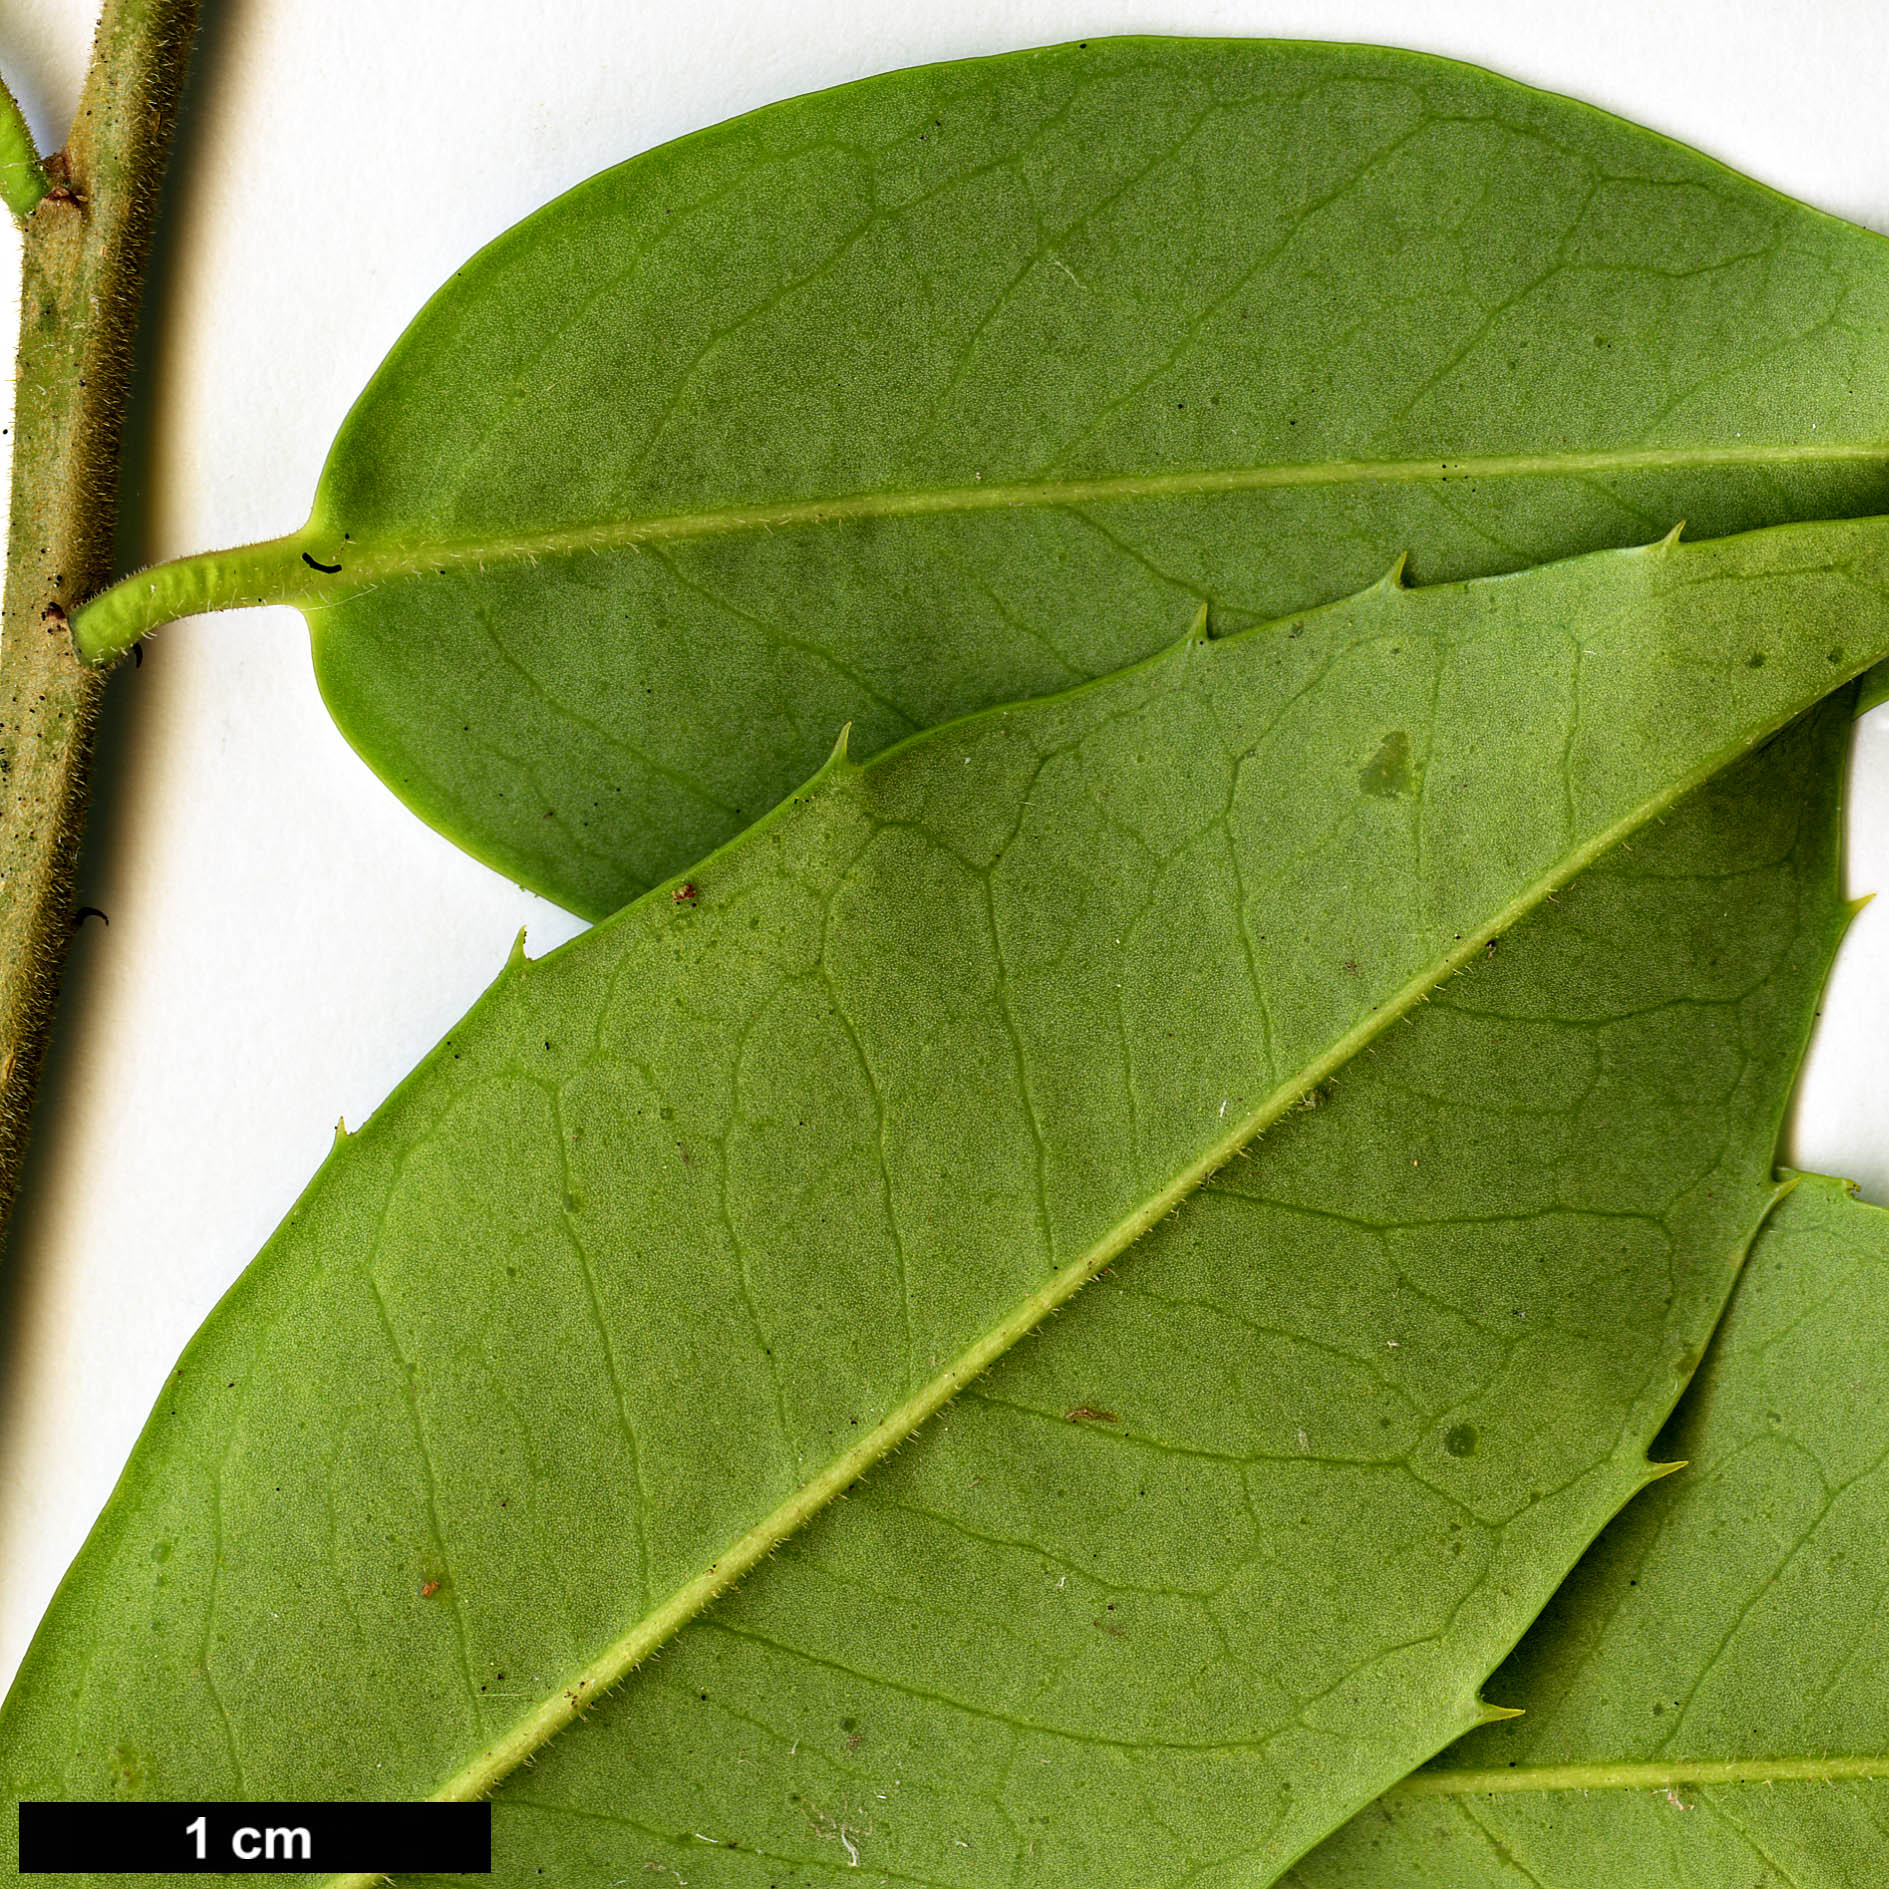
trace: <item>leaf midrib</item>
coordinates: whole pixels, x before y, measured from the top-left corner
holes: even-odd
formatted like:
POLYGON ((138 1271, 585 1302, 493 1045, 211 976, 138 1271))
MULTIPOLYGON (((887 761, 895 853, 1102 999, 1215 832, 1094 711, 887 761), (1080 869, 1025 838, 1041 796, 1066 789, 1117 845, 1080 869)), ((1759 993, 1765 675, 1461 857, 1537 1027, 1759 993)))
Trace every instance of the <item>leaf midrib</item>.
POLYGON ((204 553, 159 565, 123 580, 84 605, 74 618, 73 635, 85 659, 98 662, 122 653, 152 628, 181 616, 275 602, 311 608, 345 600, 386 581, 557 557, 866 521, 1217 496, 1274 489, 1614 474, 1721 466, 1727 468, 1889 462, 1889 442, 1858 441, 1717 446, 1616 448, 1588 451, 1285 462, 1195 470, 930 487, 610 519, 543 531, 456 539, 355 541, 314 521, 294 534, 223 552, 204 553), (341 569, 325 572, 306 561, 309 556, 341 569))
POLYGON ((1705 1787, 1717 1784, 1868 1780, 1889 1778, 1889 1754, 1842 1757, 1771 1757, 1735 1760, 1593 1762, 1415 1773, 1393 1786, 1387 1797, 1421 1797, 1602 1790, 1672 1789, 1686 1785, 1705 1787))

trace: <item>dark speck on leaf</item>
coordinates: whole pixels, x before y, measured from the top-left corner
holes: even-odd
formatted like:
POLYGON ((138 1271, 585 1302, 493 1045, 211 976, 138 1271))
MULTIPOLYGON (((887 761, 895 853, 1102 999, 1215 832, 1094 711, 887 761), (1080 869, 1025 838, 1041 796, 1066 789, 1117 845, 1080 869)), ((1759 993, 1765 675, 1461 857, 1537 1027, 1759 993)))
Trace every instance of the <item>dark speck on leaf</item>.
POLYGON ((693 907, 699 899, 698 890, 692 882, 686 882, 674 890, 673 900, 676 905, 686 907, 693 907))
POLYGON ((1065 1413, 1066 1420, 1081 1422, 1119 1423, 1120 1419, 1117 1414, 1108 1410, 1082 1405, 1071 1409, 1065 1413))
POLYGON ((304 563, 314 570, 327 574, 338 574, 342 568, 339 563, 331 565, 321 563, 306 551, 301 554, 304 563))

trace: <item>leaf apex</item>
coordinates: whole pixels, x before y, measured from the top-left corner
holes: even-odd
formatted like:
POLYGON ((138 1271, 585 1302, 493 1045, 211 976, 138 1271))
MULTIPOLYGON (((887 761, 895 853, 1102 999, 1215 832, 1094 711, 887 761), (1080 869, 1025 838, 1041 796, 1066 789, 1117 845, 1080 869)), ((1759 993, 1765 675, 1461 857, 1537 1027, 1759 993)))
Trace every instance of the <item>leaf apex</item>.
POLYGON ((1399 553, 1376 587, 1395 592, 1401 592, 1410 589, 1406 574, 1409 555, 1408 550, 1399 553))
POLYGON ((338 1118, 334 1133, 333 1148, 338 1149, 350 1138, 350 1134, 344 1115, 338 1118))
POLYGON ((1203 598, 1191 621, 1184 641, 1189 644, 1204 643, 1212 640, 1209 624, 1210 601, 1203 598))
POLYGON ((1872 902, 1876 895, 1873 891, 1844 902, 1844 909, 1847 920, 1852 921, 1872 902))
POLYGON ((1480 1697, 1475 1701, 1479 1724, 1486 1724, 1519 1718, 1525 1715, 1525 1708, 1498 1705, 1480 1697))
POLYGON ((529 961, 526 955, 526 927, 520 926, 507 958, 505 972, 521 971, 529 961))
POLYGON ((1641 1486, 1644 1487, 1686 1468, 1689 1466, 1689 1459, 1680 1459, 1669 1462, 1659 1463, 1648 1461, 1643 1465, 1641 1473, 1641 1486))
POLYGON ((1668 549, 1676 547, 1680 542, 1687 522, 1681 518, 1657 543, 1654 549, 1668 549))

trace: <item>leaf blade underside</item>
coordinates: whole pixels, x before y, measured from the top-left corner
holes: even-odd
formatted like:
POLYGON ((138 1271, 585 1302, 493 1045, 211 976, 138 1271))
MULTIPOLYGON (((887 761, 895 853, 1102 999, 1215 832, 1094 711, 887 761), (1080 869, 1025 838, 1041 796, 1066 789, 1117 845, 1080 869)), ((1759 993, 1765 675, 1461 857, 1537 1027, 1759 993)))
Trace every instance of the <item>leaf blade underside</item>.
POLYGON ((119 1747, 139 1753, 153 1794, 201 1797, 485 1787, 651 1647, 647 1628, 685 1592, 702 1602, 897 1435, 902 1416, 946 1397, 1285 1106, 1585 863, 1889 648, 1889 543, 1868 521, 1613 554, 1483 583, 1406 591, 1392 583, 1290 622, 1178 648, 1108 681, 934 732, 861 766, 838 765, 716 858, 536 965, 521 961, 327 1168, 194 1344, 38 1639, 2 1719, 16 1794, 84 1796, 109 1788, 119 1747), (137 1656, 101 1657, 114 1632, 137 1656))
POLYGON ((1722 777, 1657 829, 1599 863, 1347 1068, 1321 1106, 1291 1115, 962 1398, 940 1426, 883 1466, 495 1797, 498 1880, 597 1882, 668 1870, 700 1889, 836 1883, 1170 1888, 1268 1883, 1335 1813, 1456 1719, 1480 1718, 1474 1678, 1527 1620, 1596 1516, 1644 1484, 1644 1450, 1705 1342, 1751 1231, 1772 1200, 1772 1141, 1829 954, 1842 928, 1835 830, 1848 709, 1839 701, 1722 777))
POLYGON ((1408 549, 1424 582, 1482 575, 1660 535, 1683 516, 1700 535, 1889 507, 1889 246, 1604 114, 1442 59, 1381 49, 1264 42, 1105 40, 906 72, 775 106, 640 157, 574 190, 475 257, 410 328, 340 431, 308 528, 284 541, 148 572, 79 613, 80 643, 100 650, 129 622, 269 597, 305 604, 324 694, 347 736, 416 810, 492 865, 593 917, 721 843, 809 774, 842 721, 862 754, 963 712, 1069 685, 1150 654, 1202 599, 1232 628, 1358 588, 1408 549))
POLYGON ((1556 1889, 1603 1880, 1622 1889, 1718 1889, 1729 1882, 1788 1882, 1806 1889, 1863 1889, 1879 1880, 1889 1812, 1889 1721, 1881 1697, 1885 1303, 1889 1303, 1889 1214, 1856 1201, 1845 1183, 1806 1176, 1765 1225, 1710 1354, 1665 1440, 1689 1459, 1686 1470, 1637 1500, 1597 1544, 1490 1687, 1526 1716, 1476 1734, 1355 1819, 1288 1878, 1303 1889, 1432 1889, 1556 1889))

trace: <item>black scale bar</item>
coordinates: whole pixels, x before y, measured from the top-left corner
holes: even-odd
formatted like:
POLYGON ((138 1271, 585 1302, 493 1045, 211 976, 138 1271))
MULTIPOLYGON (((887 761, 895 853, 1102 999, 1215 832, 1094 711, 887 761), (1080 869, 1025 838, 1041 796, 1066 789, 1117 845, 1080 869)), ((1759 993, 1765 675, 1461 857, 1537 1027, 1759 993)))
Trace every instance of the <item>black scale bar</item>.
POLYGON ((20 1873, 74 1872, 117 1873, 489 1873, 491 1868, 491 1809, 488 1803, 288 1803, 22 1802, 19 1806, 20 1873))

